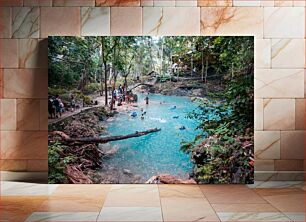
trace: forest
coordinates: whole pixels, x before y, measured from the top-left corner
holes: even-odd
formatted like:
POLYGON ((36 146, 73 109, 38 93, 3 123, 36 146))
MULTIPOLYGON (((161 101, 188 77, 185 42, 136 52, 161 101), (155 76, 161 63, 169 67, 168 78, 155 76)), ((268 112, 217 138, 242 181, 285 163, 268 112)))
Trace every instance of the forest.
POLYGON ((252 183, 254 178, 253 134, 254 108, 254 38, 246 36, 237 37, 231 36, 166 36, 67 37, 48 37, 49 81, 48 87, 49 93, 48 109, 49 113, 49 183, 225 183, 252 183), (114 137, 120 142, 112 142, 114 137), (153 164, 160 157, 160 162, 153 164), (130 156, 129 152, 135 153, 130 156))

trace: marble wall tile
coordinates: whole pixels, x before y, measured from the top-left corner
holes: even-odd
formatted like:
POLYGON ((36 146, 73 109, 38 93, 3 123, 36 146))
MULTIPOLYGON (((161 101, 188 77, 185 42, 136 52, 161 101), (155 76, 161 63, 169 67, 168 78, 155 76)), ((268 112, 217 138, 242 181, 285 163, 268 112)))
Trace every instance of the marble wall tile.
POLYGON ((95 6, 95 0, 53 0, 53 6, 67 6, 65 7, 74 6, 95 6))
POLYGON ((255 144, 254 148, 254 152, 256 160, 259 159, 269 159, 267 160, 276 159, 280 159, 280 132, 278 131, 255 131, 254 138, 255 144))
POLYGON ((304 98, 304 69, 257 69, 255 79, 255 97, 258 98, 304 98))
POLYGON ((272 206, 273 205, 266 203, 268 204, 262 203, 264 204, 212 204, 212 206, 216 212, 257 212, 277 212, 278 210, 272 206))
POLYGON ((23 0, 0 0, 0 7, 15 6, 22 6, 23 4, 23 0))
POLYGON ((200 186, 195 185, 191 185, 185 186, 184 184, 180 185, 170 184, 171 185, 161 184, 163 185, 158 185, 159 190, 159 194, 160 198, 204 198, 204 196, 199 187, 200 186))
POLYGON ((298 7, 305 7, 306 6, 306 2, 303 0, 293 0, 293 6, 298 7))
POLYGON ((224 7, 231 6, 233 5, 233 1, 231 0, 198 0, 198 6, 205 7, 215 6, 224 7))
POLYGON ((255 130, 263 130, 263 99, 255 99, 255 104, 254 102, 255 109, 254 122, 254 126, 255 130))
POLYGON ((96 6, 115 6, 119 7, 120 6, 125 7, 129 6, 127 7, 136 6, 134 7, 140 6, 140 0, 96 0, 96 6))
POLYGON ((0 38, 10 38, 11 36, 11 8, 9 7, 0 7, 0 38))
POLYGON ((189 7, 196 7, 197 5, 197 0, 176 0, 176 6, 189 7))
POLYGON ((152 0, 154 1, 153 3, 154 7, 170 7, 175 6, 175 4, 176 0, 152 0))
POLYGON ((302 160, 275 160, 275 170, 278 171, 303 171, 304 169, 304 161, 302 160))
POLYGON ((264 130, 291 130, 295 129, 295 100, 293 99, 264 99, 264 130))
POLYGON ((103 207, 101 211, 97 220, 98 221, 141 221, 145 222, 146 221, 150 222, 159 221, 163 221, 162 216, 161 208, 159 207, 103 207))
POLYGON ((213 209, 209 203, 206 198, 175 198, 171 197, 169 198, 161 198, 161 202, 163 213, 163 218, 165 222, 182 221, 219 221, 219 220, 213 209))
POLYGON ((18 99, 17 102, 17 130, 39 130, 40 119, 39 114, 40 116, 40 100, 36 99, 18 99))
POLYGON ((2 99, 3 95, 3 69, 0 69, 0 99, 2 99))
POLYGON ((264 7, 264 38, 304 38, 305 26, 305 9, 298 7, 264 7))
POLYGON ((86 199, 86 198, 99 200, 101 204, 102 203, 103 203, 112 185, 106 184, 101 185, 99 184, 62 184, 64 185, 59 185, 59 187, 52 193, 52 197, 60 197, 58 198, 65 197, 70 197, 81 198, 86 199))
POLYGON ((48 100, 46 99, 42 100, 40 100, 40 105, 39 112, 40 110, 39 119, 39 129, 42 130, 48 130, 48 100))
POLYGON ((274 0, 261 0, 261 6, 269 7, 273 7, 274 5, 274 0))
POLYGON ((15 196, 1 196, 1 211, 0 220, 3 221, 25 221, 29 215, 39 207, 39 205, 48 197, 35 197, 35 198, 27 196, 28 197, 22 196, 17 197, 15 196))
POLYGON ((218 216, 221 220, 222 221, 272 221, 279 222, 283 221, 285 221, 283 222, 290 221, 290 219, 280 212, 221 212, 217 214, 219 215, 218 216))
POLYGON ((251 204, 251 203, 255 204, 259 204, 266 203, 266 201, 264 200, 257 194, 251 189, 249 189, 246 185, 232 184, 221 184, 216 186, 215 184, 208 185, 204 184, 206 185, 199 186, 205 196, 211 204, 251 204))
POLYGON ((254 67, 259 68, 271 68, 271 40, 269 39, 255 39, 255 50, 254 55, 255 53, 255 58, 254 63, 255 61, 254 67))
POLYGON ((154 0, 141 0, 141 6, 153 6, 154 2, 154 0))
POLYGON ((305 135, 305 131, 281 131, 281 159, 304 159, 304 155, 305 141, 304 142, 305 135))
POLYGON ((108 7, 82 7, 81 10, 81 35, 84 36, 99 36, 110 35, 110 8, 108 7))
POLYGON ((256 158, 254 166, 254 170, 257 171, 273 171, 274 169, 274 160, 264 160, 258 159, 256 158))
POLYGON ((52 0, 23 0, 24 2, 24 6, 52 6, 52 0))
POLYGON ((201 7, 201 34, 206 35, 253 35, 257 38, 261 38, 263 35, 263 9, 259 7, 201 7))
POLYGON ((157 185, 121 185, 117 184, 119 185, 112 185, 111 189, 106 198, 105 202, 103 206, 106 207, 160 207, 160 201, 158 189, 157 185))
POLYGON ((12 39, 0 39, 0 68, 18 68, 18 40, 12 39))
MULTIPOLYGON (((304 98, 306 98, 306 68, 304 71, 304 98)), ((305 59, 306 61, 306 56, 305 59)))
POLYGON ((47 137, 49 132, 21 131, 1 131, 1 154, 2 158, 7 159, 43 159, 43 160, 47 159, 47 155, 48 155, 47 151, 48 141, 47 137))
POLYGON ((200 35, 200 9, 196 7, 143 7, 143 34, 146 35, 200 35))
POLYGON ((296 99, 295 102, 295 129, 297 130, 301 130, 305 129, 305 123, 306 125, 305 118, 305 99, 296 99))
POLYGON ((15 38, 39 38, 39 28, 40 12, 38 7, 13 7, 12 10, 12 37, 15 38))
POLYGON ((304 68, 305 66, 305 40, 303 39, 272 39, 272 68, 304 68), (292 56, 294 56, 294 59, 292 59, 292 56))
POLYGON ((233 0, 233 6, 236 7, 244 6, 248 7, 255 6, 259 7, 261 5, 261 1, 259 0, 233 0))
POLYGON ((27 160, 27 171, 41 172, 42 171, 48 171, 48 159, 44 159, 46 160, 27 160))
POLYGON ((5 69, 4 72, 4 98, 47 98, 48 94, 48 80, 47 69, 5 69))
POLYGON ((128 35, 141 35, 142 33, 142 8, 140 7, 112 7, 111 10, 111 28, 110 28, 112 37, 113 36, 128 35))
POLYGON ((20 39, 19 42, 19 68, 48 68, 48 43, 47 39, 40 40, 38 39, 20 39))
POLYGON ((42 7, 41 10, 41 38, 45 38, 52 35, 57 36, 64 35, 79 36, 81 27, 80 24, 80 8, 76 7, 42 7))
POLYGON ((14 99, 1 99, 0 102, 0 118, 1 116, 0 123, 0 129, 3 130, 9 131, 10 130, 16 130, 16 122, 17 118, 16 105, 16 100, 14 99))
POLYGON ((0 160, 0 170, 5 171, 26 171, 27 169, 27 160, 11 160, 8 159, 4 160, 0 160))
POLYGON ((293 221, 300 222, 306 221, 305 220, 305 212, 284 212, 285 215, 293 221))
POLYGON ((51 222, 52 221, 80 221, 89 222, 96 221, 99 214, 99 212, 33 212, 27 219, 26 221, 28 222, 33 221, 41 221, 46 220, 51 222))
POLYGON ((274 6, 277 7, 288 7, 293 6, 293 0, 274 0, 274 6))

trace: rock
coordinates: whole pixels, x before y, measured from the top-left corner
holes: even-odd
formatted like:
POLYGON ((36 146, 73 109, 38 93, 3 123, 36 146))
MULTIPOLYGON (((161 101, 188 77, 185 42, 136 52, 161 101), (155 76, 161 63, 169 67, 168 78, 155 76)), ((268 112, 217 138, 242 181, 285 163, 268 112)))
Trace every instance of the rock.
POLYGON ((153 176, 148 180, 147 179, 146 183, 151 184, 161 183, 162 184, 197 184, 195 180, 194 179, 184 180, 178 178, 172 175, 168 174, 159 174, 161 175, 153 176))
POLYGON ((193 89, 192 91, 192 95, 195 96, 201 96, 203 94, 203 90, 201 89, 193 89))
POLYGON ((123 173, 126 174, 131 175, 133 173, 131 171, 127 169, 123 169, 123 173))
POLYGON ((114 147, 106 151, 104 151, 104 154, 108 156, 111 155, 113 155, 117 153, 119 149, 118 147, 114 147))

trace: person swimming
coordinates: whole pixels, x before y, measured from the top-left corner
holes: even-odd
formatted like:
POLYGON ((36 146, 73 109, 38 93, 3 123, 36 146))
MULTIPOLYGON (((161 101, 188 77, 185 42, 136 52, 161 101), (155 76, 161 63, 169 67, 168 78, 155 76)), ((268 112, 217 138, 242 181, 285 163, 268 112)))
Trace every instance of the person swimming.
POLYGON ((174 106, 169 109, 172 110, 173 110, 177 108, 175 104, 174 106))
POLYGON ((136 117, 137 115, 136 111, 133 111, 131 114, 132 117, 136 117))

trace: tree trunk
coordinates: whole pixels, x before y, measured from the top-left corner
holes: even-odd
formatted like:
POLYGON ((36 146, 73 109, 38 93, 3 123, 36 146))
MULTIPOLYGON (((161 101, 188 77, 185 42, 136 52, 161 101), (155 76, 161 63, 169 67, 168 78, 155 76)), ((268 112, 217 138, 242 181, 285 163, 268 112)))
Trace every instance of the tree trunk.
POLYGON ((191 73, 190 71, 191 75, 192 77, 193 75, 193 57, 191 53, 191 73))
POLYGON ((116 82, 117 76, 116 69, 114 69, 114 77, 112 91, 111 99, 111 103, 110 110, 113 110, 114 102, 114 94, 113 93, 116 88, 116 82))
MULTIPOLYGON (((104 56, 105 46, 104 42, 104 38, 102 36, 101 40, 102 54, 101 52, 103 67, 104 65, 104 86, 105 102, 105 106, 108 106, 108 100, 107 83, 107 65, 106 58, 104 56)), ((102 71, 101 74, 101 92, 103 89, 103 81, 102 83, 103 75, 102 77, 103 73, 102 71)))
POLYGON ((206 57, 206 61, 205 70, 205 83, 207 83, 208 67, 208 57, 206 57))
POLYGON ((203 82, 204 78, 204 53, 202 49, 201 54, 201 63, 202 67, 201 72, 201 79, 203 82))
POLYGON ((112 141, 122 140, 134 137, 138 137, 146 135, 151 133, 160 131, 162 129, 158 128, 154 128, 147 130, 133 133, 125 135, 112 136, 104 137, 93 137, 75 138, 71 138, 67 135, 64 133, 60 131, 54 131, 50 134, 56 135, 59 135, 65 142, 74 143, 72 142, 83 143, 106 143, 112 141))
POLYGON ((104 82, 104 88, 105 94, 104 92, 105 96, 105 106, 108 106, 108 91, 107 76, 107 65, 105 60, 104 62, 104 70, 105 74, 104 79, 105 77, 104 82))
POLYGON ((127 80, 127 76, 125 76, 124 79, 124 93, 126 96, 128 85, 127 80))
POLYGON ((172 58, 172 51, 170 51, 170 71, 171 69, 170 74, 170 81, 171 83, 171 78, 173 75, 173 71, 172 67, 173 63, 172 58))

